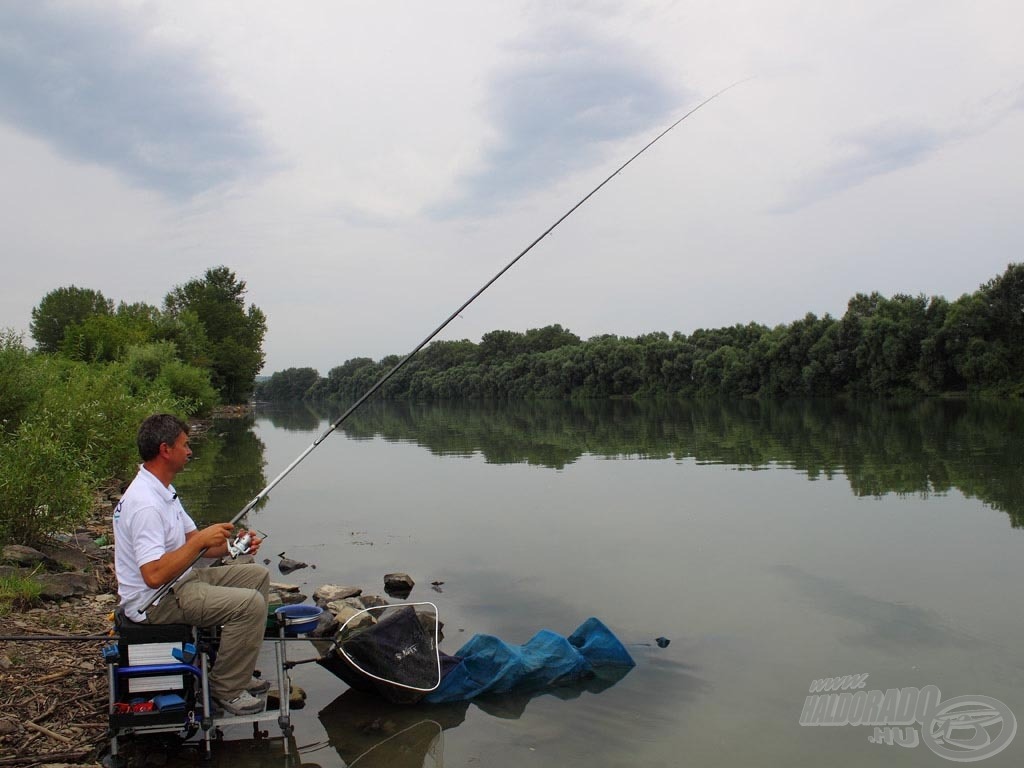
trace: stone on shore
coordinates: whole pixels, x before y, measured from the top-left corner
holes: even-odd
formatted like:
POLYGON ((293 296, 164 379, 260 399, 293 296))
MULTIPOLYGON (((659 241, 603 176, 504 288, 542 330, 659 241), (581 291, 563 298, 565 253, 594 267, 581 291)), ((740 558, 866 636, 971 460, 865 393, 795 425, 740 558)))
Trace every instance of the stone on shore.
POLYGON ((346 630, 350 631, 370 626, 377 622, 370 612, 360 613, 365 609, 357 598, 348 598, 342 600, 329 602, 326 606, 327 610, 332 614, 341 626, 348 622, 346 630))
POLYGON ((300 604, 306 602, 307 596, 299 592, 279 592, 275 590, 271 590, 270 595, 270 603, 279 603, 282 605, 300 604))
POLYGON ((100 589, 96 577, 90 574, 75 572, 67 573, 52 573, 40 574, 35 577, 42 587, 41 597, 45 599, 64 599, 70 597, 97 593, 100 589))
POLYGON ((15 544, 4 546, 2 552, 2 560, 10 564, 31 566, 42 562, 46 559, 46 555, 38 550, 28 546, 15 544))
MULTIPOLYGON (((333 613, 326 609, 318 618, 317 626, 307 634, 311 637, 320 638, 333 638, 339 629, 340 625, 333 613)), ((322 653, 324 649, 320 649, 322 653)))
POLYGON ((363 590, 357 587, 334 585, 322 585, 315 590, 313 594, 313 599, 318 606, 323 607, 331 602, 361 595, 363 590))

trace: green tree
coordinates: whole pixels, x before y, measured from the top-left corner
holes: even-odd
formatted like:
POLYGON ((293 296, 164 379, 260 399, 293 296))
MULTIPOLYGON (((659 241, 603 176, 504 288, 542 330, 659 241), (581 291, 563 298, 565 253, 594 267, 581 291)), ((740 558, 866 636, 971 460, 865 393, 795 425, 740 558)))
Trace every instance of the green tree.
POLYGON ((68 328, 95 316, 108 316, 114 313, 114 303, 97 290, 81 288, 73 286, 58 288, 46 294, 37 306, 32 309, 31 316, 30 332, 38 350, 47 353, 54 353, 59 351, 68 328))
POLYGON ((231 403, 245 402, 253 392, 255 377, 262 368, 265 359, 262 345, 266 330, 266 317, 258 307, 245 305, 246 284, 225 266, 207 269, 202 279, 194 279, 173 289, 165 298, 165 313, 184 323, 191 313, 203 327, 207 341, 206 350, 196 350, 197 356, 207 356, 212 382, 224 401, 231 403))
POLYGON ((130 347, 146 343, 152 336, 154 329, 152 324, 131 317, 116 315, 96 315, 67 327, 60 349, 61 354, 72 359, 88 362, 111 362, 122 359, 130 347))
POLYGON ((314 369, 309 367, 299 368, 292 367, 272 374, 269 379, 258 384, 255 389, 257 397, 269 401, 280 402, 297 401, 305 397, 320 380, 319 373, 314 369))

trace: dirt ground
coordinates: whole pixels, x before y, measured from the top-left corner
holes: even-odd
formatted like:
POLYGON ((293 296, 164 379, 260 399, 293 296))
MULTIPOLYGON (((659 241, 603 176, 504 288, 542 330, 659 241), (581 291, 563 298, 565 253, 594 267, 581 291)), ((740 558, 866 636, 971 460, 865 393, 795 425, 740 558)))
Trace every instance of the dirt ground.
MULTIPOLYGON (((103 640, 64 642, 22 641, 0 641, 0 766, 34 766, 57 763, 96 764, 106 743, 108 693, 105 664, 101 654, 103 640)), ((110 594, 95 597, 75 598, 0 617, 0 635, 106 634, 113 626, 108 616, 116 602, 110 594)))

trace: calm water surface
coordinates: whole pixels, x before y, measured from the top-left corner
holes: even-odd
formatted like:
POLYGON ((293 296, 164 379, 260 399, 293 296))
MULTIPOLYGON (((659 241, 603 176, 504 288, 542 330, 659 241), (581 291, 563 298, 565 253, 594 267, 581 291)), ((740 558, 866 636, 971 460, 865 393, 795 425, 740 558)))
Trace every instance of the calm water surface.
MULTIPOLYGON (((805 727, 799 721, 813 679, 867 673, 866 690, 937 685, 944 700, 967 695, 993 697, 1024 719, 1024 409, 1011 405, 935 402, 910 405, 806 403, 714 403, 654 404, 374 405, 326 440, 275 491, 249 522, 269 535, 262 554, 284 553, 314 566, 277 579, 300 584, 307 595, 323 583, 358 585, 367 593, 382 593, 385 572, 407 571, 418 583, 410 599, 434 600, 445 623, 444 650, 452 653, 474 633, 491 633, 518 644, 543 627, 567 634, 589 616, 598 616, 626 643, 638 666, 606 690, 566 689, 553 694, 450 707, 392 708, 361 698, 316 664, 297 667, 292 678, 309 692, 307 707, 294 714, 295 738, 305 765, 414 766, 938 766, 952 764, 926 748, 871 743, 869 726, 805 727)), ((219 423, 178 484, 187 509, 207 521, 229 518, 310 444, 335 415, 298 409, 260 412, 253 421, 219 423)), ((240 740, 217 749, 217 764, 284 765, 278 743, 260 749, 240 740)), ((1024 734, 981 764, 1014 767, 1024 763, 1024 734)), ((300 642, 289 651, 294 659, 312 655, 312 647, 300 642)))

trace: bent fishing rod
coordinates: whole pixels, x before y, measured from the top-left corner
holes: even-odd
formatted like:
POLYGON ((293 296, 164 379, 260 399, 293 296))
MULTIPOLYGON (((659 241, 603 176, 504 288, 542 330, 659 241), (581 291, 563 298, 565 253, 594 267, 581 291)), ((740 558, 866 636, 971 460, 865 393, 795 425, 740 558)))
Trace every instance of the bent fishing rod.
MULTIPOLYGON (((564 221, 623 170, 682 122, 716 98, 745 81, 739 80, 706 98, 666 128, 610 174, 570 208, 456 309, 409 353, 378 380, 346 410, 293 461, 234 516, 229 522, 234 525, 256 507, 259 502, 319 445, 400 370, 425 346, 430 342, 482 294, 564 221)), ((170 591, 183 573, 163 585, 139 612, 143 613, 170 591)), ((203 549, 190 563, 189 568, 202 558, 207 549, 203 549)), ((239 550, 244 551, 248 547, 242 546, 239 550)))

